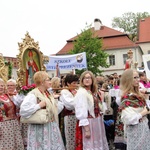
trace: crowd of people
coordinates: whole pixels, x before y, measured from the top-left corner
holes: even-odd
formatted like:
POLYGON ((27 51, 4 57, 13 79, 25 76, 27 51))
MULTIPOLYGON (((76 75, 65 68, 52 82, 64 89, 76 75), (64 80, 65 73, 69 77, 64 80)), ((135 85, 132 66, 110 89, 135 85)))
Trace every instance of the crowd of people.
POLYGON ((16 82, 13 78, 5 82, 0 77, 0 149, 3 150, 77 150, 111 150, 115 149, 122 150, 150 150, 150 133, 149 119, 148 117, 150 113, 149 102, 149 95, 148 90, 150 87, 150 82, 146 77, 146 73, 144 72, 140 73, 133 69, 127 68, 120 76, 116 73, 106 76, 96 76, 90 71, 84 71, 80 76, 70 73, 66 75, 62 78, 54 77, 50 79, 48 74, 44 71, 39 71, 35 73, 33 79, 36 87, 26 95, 21 95, 16 89, 16 82), (30 118, 33 114, 42 109, 46 109, 48 114, 48 122, 39 124, 31 123, 26 124, 21 122, 21 117, 30 118))

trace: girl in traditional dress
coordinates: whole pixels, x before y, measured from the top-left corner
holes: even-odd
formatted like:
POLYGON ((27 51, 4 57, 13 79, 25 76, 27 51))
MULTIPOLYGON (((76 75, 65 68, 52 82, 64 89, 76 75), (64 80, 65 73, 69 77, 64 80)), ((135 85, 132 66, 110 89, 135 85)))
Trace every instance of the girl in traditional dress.
POLYGON ((75 114, 78 120, 77 124, 76 133, 76 150, 109 150, 105 132, 104 122, 103 117, 101 113, 100 104, 101 104, 100 97, 97 93, 98 90, 96 80, 92 72, 88 71, 86 71, 82 73, 80 79, 80 86, 75 97, 75 114))
POLYGON ((28 127, 28 135, 27 150, 63 150, 65 149, 64 146, 60 132, 58 125, 58 116, 57 105, 53 97, 47 90, 50 86, 50 79, 48 75, 45 71, 39 71, 34 74, 34 81, 37 87, 38 88, 33 89, 24 99, 24 100, 21 105, 20 110, 20 115, 25 118, 27 118, 40 109, 45 109, 47 106, 47 109, 49 113, 49 122, 44 124, 29 124, 28 127), (38 97, 42 98, 42 101, 40 101, 39 102, 38 97))
POLYGON ((139 87, 139 75, 137 71, 136 70, 128 69, 122 74, 120 85, 120 87, 122 92, 121 105, 119 109, 121 114, 121 120, 123 121, 124 127, 124 134, 127 140, 127 150, 149 150, 150 148, 150 143, 149 145, 150 139, 150 130, 148 126, 148 120, 146 116, 146 115, 150 113, 149 109, 146 105, 146 102, 142 93, 140 92, 139 87))
POLYGON ((23 140, 21 135, 19 123, 17 119, 16 112, 16 107, 14 103, 11 99, 6 93, 5 95, 5 85, 4 81, 0 78, 0 150, 24 150, 23 140))
POLYGON ((78 81, 78 76, 76 75, 71 74, 67 74, 64 80, 64 88, 61 92, 60 98, 59 99, 63 104, 65 106, 62 113, 63 113, 64 119, 64 124, 66 144, 66 150, 75 150, 75 135, 76 121, 74 103, 74 95, 75 97, 78 81))

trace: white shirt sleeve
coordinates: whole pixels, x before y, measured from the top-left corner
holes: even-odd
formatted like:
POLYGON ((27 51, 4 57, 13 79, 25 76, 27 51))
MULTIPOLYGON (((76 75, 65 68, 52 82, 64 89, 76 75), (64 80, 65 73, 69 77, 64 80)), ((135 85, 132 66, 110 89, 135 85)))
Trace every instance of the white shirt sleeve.
POLYGON ((58 106, 58 115, 64 108, 64 106, 62 102, 60 101, 59 100, 57 104, 58 106))
POLYGON ((135 125, 139 123, 139 119, 143 118, 141 117, 143 116, 139 113, 139 109, 141 112, 141 108, 137 108, 130 107, 126 108, 123 110, 122 111, 121 118, 124 124, 127 125, 135 125))
POLYGON ((37 105, 37 100, 34 94, 28 94, 24 99, 20 107, 20 115, 23 117, 28 118, 39 109, 40 109, 40 107, 38 103, 37 105))
POLYGON ((84 92, 83 94, 82 91, 78 91, 75 97, 75 111, 76 117, 79 121, 79 126, 85 126, 89 124, 89 122, 87 118, 88 116, 88 107, 87 98, 84 92))
POLYGON ((23 101, 23 99, 26 97, 23 95, 18 94, 14 96, 13 95, 12 100, 17 107, 21 107, 20 106, 23 101))
POLYGON ((74 97, 70 91, 64 89, 64 90, 61 91, 60 100, 64 105, 66 108, 66 109, 70 110, 74 110, 74 104, 75 106, 74 97))

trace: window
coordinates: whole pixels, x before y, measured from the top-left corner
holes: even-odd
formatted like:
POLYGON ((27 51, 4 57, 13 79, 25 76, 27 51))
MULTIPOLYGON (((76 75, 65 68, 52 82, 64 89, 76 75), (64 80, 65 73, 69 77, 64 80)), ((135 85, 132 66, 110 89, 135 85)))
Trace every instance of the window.
POLYGON ((111 66, 115 65, 115 55, 110 55, 109 58, 109 63, 111 66))
POLYGON ((123 64, 125 64, 127 59, 128 59, 128 55, 127 54, 123 54, 123 64))

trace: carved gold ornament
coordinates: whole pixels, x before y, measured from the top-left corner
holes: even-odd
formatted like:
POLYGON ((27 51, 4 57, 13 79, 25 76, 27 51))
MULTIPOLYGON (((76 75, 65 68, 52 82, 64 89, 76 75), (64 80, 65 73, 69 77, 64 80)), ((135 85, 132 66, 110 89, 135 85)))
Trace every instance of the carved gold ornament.
POLYGON ((1 78, 6 82, 8 79, 8 66, 5 65, 5 63, 2 53, 0 53, 0 78, 1 78))
POLYGON ((29 67, 31 67, 35 72, 40 70, 45 72, 46 68, 44 65, 45 58, 43 54, 39 49, 39 43, 34 41, 33 37, 32 39, 28 32, 25 35, 25 37, 21 43, 18 43, 19 49, 19 55, 17 55, 17 61, 19 68, 17 72, 18 77, 17 82, 19 90, 22 86, 32 83, 31 82, 31 80, 29 76, 31 76, 32 75, 28 74, 29 72, 29 67), (34 65, 33 66, 29 65, 32 64, 34 61, 34 65), (30 80, 30 82, 27 81, 30 80), (35 66, 36 64, 36 68, 35 66), (28 80, 27 78, 28 77, 28 80))

